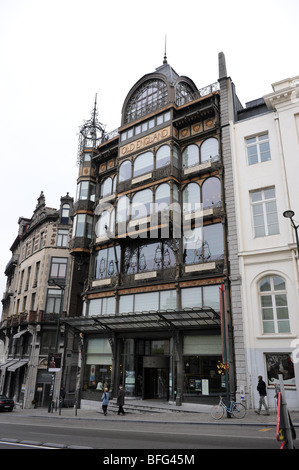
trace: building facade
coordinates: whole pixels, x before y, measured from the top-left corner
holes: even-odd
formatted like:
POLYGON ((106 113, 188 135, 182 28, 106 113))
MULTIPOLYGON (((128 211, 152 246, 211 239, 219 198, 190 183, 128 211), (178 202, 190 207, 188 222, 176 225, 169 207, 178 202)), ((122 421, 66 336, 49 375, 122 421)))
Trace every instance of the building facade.
POLYGON ((298 357, 299 337, 298 246, 296 242, 296 233, 290 221, 282 215, 289 209, 295 212, 295 220, 299 218, 298 186, 296 180, 299 169, 299 78, 295 77, 272 85, 273 91, 262 98, 246 104, 246 108, 238 108, 230 122, 234 175, 238 238, 238 254, 240 263, 242 303, 247 369, 246 389, 250 407, 258 407, 257 376, 262 375, 267 385, 269 406, 275 407, 275 386, 279 381, 279 375, 282 375, 289 407, 299 407, 299 376, 298 357))
POLYGON ((231 285, 236 299, 240 285, 238 273, 231 274, 230 259, 236 250, 233 198, 225 202, 225 184, 230 184, 232 173, 232 157, 227 132, 228 116, 221 108, 228 109, 227 79, 222 55, 220 58, 220 80, 200 90, 190 78, 178 75, 165 59, 162 65, 136 82, 129 92, 123 104, 120 128, 108 135, 97 119, 95 106, 91 119, 82 126, 79 147, 79 172, 73 222, 73 235, 70 247, 71 254, 85 269, 82 316, 66 319, 71 330, 80 332, 82 340, 80 355, 81 376, 78 384, 81 406, 88 406, 99 399, 99 392, 106 383, 113 394, 121 382, 129 397, 170 399, 181 405, 182 401, 208 402, 220 393, 236 394, 235 369, 245 376, 244 345, 240 339, 240 367, 235 368, 233 317, 240 323, 240 302, 235 302, 236 314, 233 310, 231 285))
POLYGON ((69 242, 72 232, 72 222, 71 215, 73 200, 68 194, 60 199, 60 206, 58 210, 46 206, 44 194, 42 192, 31 218, 19 217, 19 232, 11 248, 12 256, 6 267, 7 285, 2 301, 3 307, 1 325, 2 360, 0 366, 0 391, 12 398, 26 408, 33 406, 48 406, 50 399, 59 396, 62 373, 62 364, 64 360, 64 325, 58 321, 65 316, 69 304, 73 259, 69 254, 69 242), (54 387, 50 396, 53 375, 48 366, 49 353, 57 354, 58 361, 54 387))

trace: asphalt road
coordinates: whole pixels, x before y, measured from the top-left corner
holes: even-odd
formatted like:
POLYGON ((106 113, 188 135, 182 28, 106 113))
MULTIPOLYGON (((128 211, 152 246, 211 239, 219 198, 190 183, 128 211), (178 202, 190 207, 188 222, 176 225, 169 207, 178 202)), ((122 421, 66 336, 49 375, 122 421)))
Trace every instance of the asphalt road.
POLYGON ((148 422, 141 422, 115 421, 100 421, 56 419, 37 417, 22 417, 9 413, 0 413, 0 449, 6 449, 10 448, 19 449, 29 448, 33 449, 52 448, 82 449, 89 448, 106 450, 133 449, 155 450, 162 449, 182 450, 187 451, 194 449, 279 449, 279 444, 276 439, 274 426, 263 426, 230 425, 229 427, 217 424, 178 423, 148 422))

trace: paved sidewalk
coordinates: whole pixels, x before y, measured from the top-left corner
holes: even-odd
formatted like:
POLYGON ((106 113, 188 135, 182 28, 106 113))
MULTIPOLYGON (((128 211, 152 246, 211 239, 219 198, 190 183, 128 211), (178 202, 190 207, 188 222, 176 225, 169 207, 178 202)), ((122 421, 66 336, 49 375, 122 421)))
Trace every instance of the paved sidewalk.
MULTIPOLYGON (((27 416, 60 419, 94 420, 107 421, 112 420, 134 422, 158 422, 198 424, 237 425, 276 426, 277 416, 277 409, 270 409, 270 416, 268 416, 262 411, 260 415, 257 415, 254 410, 247 410, 245 417, 241 419, 233 418, 228 418, 225 414, 221 420, 214 420, 210 415, 211 405, 183 404, 182 406, 178 406, 167 403, 148 401, 139 401, 138 405, 142 409, 130 409, 131 402, 127 408, 124 406, 126 412, 125 416, 118 416, 116 407, 112 403, 107 415, 103 416, 100 403, 96 409, 86 409, 62 408, 49 413, 46 408, 26 409, 15 408, 13 413, 23 417, 27 416)), ((299 410, 289 410, 294 427, 299 427, 299 410)))

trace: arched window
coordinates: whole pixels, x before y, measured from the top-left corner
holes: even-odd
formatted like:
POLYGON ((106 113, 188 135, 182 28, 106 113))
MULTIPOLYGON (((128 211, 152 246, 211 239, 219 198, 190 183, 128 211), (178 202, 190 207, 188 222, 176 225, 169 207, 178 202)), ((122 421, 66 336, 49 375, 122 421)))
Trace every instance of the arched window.
POLYGON ((183 168, 188 168, 196 165, 199 164, 199 149, 197 145, 193 144, 191 144, 186 147, 183 152, 182 157, 183 164, 183 168))
POLYGON ((119 198, 117 205, 117 214, 116 216, 118 224, 120 222, 128 221, 127 220, 129 219, 130 209, 130 201, 128 197, 127 196, 123 196, 119 198))
POLYGON ((149 151, 142 154, 137 157, 134 162, 133 176, 136 177, 141 175, 152 171, 153 169, 153 153, 149 151))
POLYGON ((214 161, 219 160, 219 149, 218 140, 215 138, 210 138, 205 140, 202 144, 200 149, 201 157, 201 162, 210 161, 214 161))
POLYGON ((99 217, 97 222, 95 228, 96 237, 100 238, 103 237, 110 237, 111 233, 113 236, 114 232, 115 213, 114 208, 112 211, 104 210, 102 213, 99 217))
POLYGON ((290 327, 286 286, 284 279, 278 276, 266 276, 259 283, 259 290, 261 313, 262 317, 263 333, 290 333, 290 327))
POLYGON ((215 177, 210 177, 205 180, 202 186, 202 195, 203 209, 206 209, 216 207, 221 207, 221 186, 219 178, 215 177))
POLYGON ((139 191, 133 196, 132 203, 132 219, 137 219, 149 215, 151 210, 151 205, 153 201, 152 196, 152 192, 149 188, 144 190, 139 191))
POLYGON ((131 162, 130 160, 126 160, 120 165, 119 170, 119 182, 121 182, 131 179, 131 162))
POLYGON ((112 179, 113 178, 109 177, 102 182, 101 187, 101 198, 107 197, 108 196, 112 194, 112 190, 113 184, 112 179))
POLYGON ((159 148, 156 154, 156 169, 169 165, 170 165, 170 149, 169 145, 164 145, 160 147, 159 148))
POLYGON ((183 190, 183 212, 193 212, 196 210, 200 210, 201 208, 201 201, 200 186, 196 183, 188 183, 183 190))
POLYGON ((156 110, 168 103, 168 89, 166 84, 163 80, 157 79, 153 80, 149 80, 143 83, 135 92, 128 103, 125 114, 125 123, 128 123, 148 114, 152 111, 156 110))
POLYGON ((158 186, 155 193, 155 202, 156 206, 155 207, 155 211, 158 212, 169 207, 170 203, 170 188, 169 184, 165 183, 158 186))

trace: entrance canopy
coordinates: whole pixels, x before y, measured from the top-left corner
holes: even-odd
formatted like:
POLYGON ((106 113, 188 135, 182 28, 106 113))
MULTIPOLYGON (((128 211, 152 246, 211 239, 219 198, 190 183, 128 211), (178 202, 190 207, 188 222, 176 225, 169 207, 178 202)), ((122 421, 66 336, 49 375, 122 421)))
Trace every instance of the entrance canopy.
POLYGON ((125 332, 129 331, 154 330, 185 329, 199 329, 220 327, 220 317, 219 313, 209 307, 191 309, 151 311, 136 313, 129 313, 114 315, 108 315, 85 317, 76 317, 64 319, 65 323, 84 333, 95 333, 100 331, 125 332))

